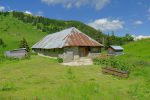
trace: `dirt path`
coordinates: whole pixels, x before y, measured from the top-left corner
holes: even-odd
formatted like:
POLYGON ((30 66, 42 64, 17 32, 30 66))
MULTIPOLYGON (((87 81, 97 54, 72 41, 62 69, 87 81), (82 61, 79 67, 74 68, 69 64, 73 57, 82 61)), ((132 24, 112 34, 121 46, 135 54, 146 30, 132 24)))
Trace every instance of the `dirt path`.
POLYGON ((92 65, 93 63, 92 59, 88 58, 79 58, 81 59, 70 62, 66 63, 62 63, 62 65, 75 66, 88 65, 92 65))

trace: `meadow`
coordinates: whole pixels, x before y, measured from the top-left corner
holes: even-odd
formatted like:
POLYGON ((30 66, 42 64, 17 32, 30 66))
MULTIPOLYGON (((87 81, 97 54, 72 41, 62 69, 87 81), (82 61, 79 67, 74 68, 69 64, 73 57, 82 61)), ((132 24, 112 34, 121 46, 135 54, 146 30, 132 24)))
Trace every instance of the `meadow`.
POLYGON ((71 67, 62 65, 57 62, 57 60, 41 57, 36 55, 32 55, 30 59, 18 60, 11 59, 7 59, 2 58, 3 52, 7 50, 15 49, 19 47, 19 42, 24 36, 28 42, 30 47, 48 33, 38 30, 30 24, 24 23, 10 16, 0 16, 0 36, 4 41, 7 47, 0 47, 0 100, 149 100, 150 96, 150 65, 150 39, 143 40, 129 43, 123 46, 125 50, 125 55, 114 57, 118 60, 122 61, 126 63, 132 64, 136 67, 130 73, 129 78, 121 78, 109 75, 103 74, 102 75, 101 68, 103 65, 79 66, 75 66, 71 67))
POLYGON ((149 74, 150 68, 142 68, 144 69, 134 71, 131 73, 129 78, 125 79, 120 78, 109 75, 102 74, 101 71, 101 66, 99 65, 71 67, 68 66, 64 66, 56 62, 58 61, 56 60, 42 57, 38 56, 33 56, 29 59, 17 61, 7 62, 0 64, 0 100, 147 100, 150 96, 150 92, 149 88, 150 88, 149 81, 150 72, 149 74))
POLYGON ((150 71, 150 69, 144 69, 141 71, 137 71, 133 73, 131 73, 130 78, 126 79, 123 79, 109 75, 105 75, 101 73, 101 66, 95 66, 97 65, 89 66, 69 67, 60 65, 57 61, 52 59, 40 57, 38 56, 32 56, 30 60, 23 60, 18 62, 8 63, 4 63, 0 65, 0 100, 6 100, 11 98, 13 100, 24 100, 22 99, 31 100, 37 99, 42 100, 100 100, 98 99, 105 100, 127 100, 142 99, 144 100, 149 98, 150 96, 150 90, 147 88, 150 81, 150 80, 145 81, 142 77, 149 75, 148 71, 150 71))

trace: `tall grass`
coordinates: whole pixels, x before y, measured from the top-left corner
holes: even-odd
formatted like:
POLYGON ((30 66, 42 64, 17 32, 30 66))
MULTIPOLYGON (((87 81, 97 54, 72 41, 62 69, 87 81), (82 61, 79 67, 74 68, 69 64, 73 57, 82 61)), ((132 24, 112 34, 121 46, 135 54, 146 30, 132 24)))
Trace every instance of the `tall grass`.
POLYGON ((31 60, 21 60, 16 63, 10 63, 4 64, 0 68, 0 99, 4 100, 7 99, 11 98, 12 100, 21 99, 37 99, 60 100, 100 100, 98 99, 107 100, 139 100, 143 98, 143 100, 147 100, 150 95, 149 89, 150 87, 149 83, 150 69, 149 67, 146 67, 140 70, 133 71, 128 79, 120 79, 109 75, 105 75, 101 73, 101 68, 100 70, 101 65, 97 65, 81 67, 73 67, 63 66, 57 62, 57 60, 36 56, 31 56, 31 60))
POLYGON ((3 82, 0 86, 0 91, 7 91, 16 90, 16 88, 13 82, 3 82))
POLYGON ((10 57, 0 56, 0 64, 4 63, 5 62, 10 62, 19 61, 19 59, 18 58, 14 58, 10 57))

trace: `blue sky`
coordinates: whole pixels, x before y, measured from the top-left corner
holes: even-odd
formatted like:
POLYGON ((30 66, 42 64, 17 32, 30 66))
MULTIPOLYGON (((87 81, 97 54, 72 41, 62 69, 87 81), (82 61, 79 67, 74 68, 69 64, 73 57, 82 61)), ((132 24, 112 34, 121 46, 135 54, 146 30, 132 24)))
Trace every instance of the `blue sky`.
POLYGON ((31 13, 34 15, 41 15, 50 18, 68 20, 77 20, 82 22, 93 27, 98 30, 102 30, 105 34, 113 32, 114 31, 116 35, 120 36, 124 35, 128 33, 136 35, 150 35, 150 0, 0 0, 0 11, 4 11, 13 10, 22 11, 27 13, 31 13))

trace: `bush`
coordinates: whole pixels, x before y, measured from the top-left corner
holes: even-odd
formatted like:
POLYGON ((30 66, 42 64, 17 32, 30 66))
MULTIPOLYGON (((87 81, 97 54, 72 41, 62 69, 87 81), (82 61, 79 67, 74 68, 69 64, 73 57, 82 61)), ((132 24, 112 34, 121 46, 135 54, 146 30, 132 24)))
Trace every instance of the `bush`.
POLYGON ((4 48, 7 46, 1 38, 0 39, 0 46, 4 48))
POLYGON ((37 55, 39 54, 35 52, 31 52, 30 55, 37 55))
POLYGON ((57 59, 58 63, 63 63, 63 59, 59 57, 57 59))
POLYGON ((31 55, 30 57, 30 53, 29 52, 26 56, 25 54, 25 57, 21 58, 21 60, 28 59, 30 59, 31 55))
POLYGON ((110 59, 105 58, 107 59, 99 58, 94 58, 93 61, 95 65, 106 65, 107 66, 108 65, 110 61, 109 62, 110 59))
POLYGON ((100 58, 97 58, 93 59, 94 64, 97 65, 106 65, 102 67, 111 67, 116 68, 120 70, 126 71, 130 71, 133 70, 134 66, 130 64, 128 64, 124 62, 120 61, 117 59, 112 58, 104 59, 100 58))

